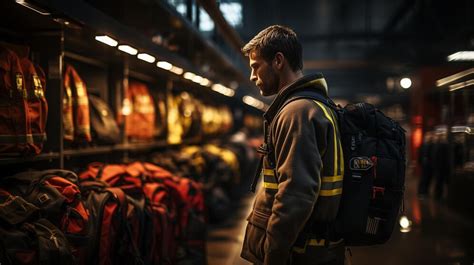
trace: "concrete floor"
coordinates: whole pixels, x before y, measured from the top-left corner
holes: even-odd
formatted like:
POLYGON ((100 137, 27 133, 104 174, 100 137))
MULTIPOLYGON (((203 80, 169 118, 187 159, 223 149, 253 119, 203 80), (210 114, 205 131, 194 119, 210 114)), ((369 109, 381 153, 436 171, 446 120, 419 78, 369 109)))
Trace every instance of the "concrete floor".
MULTIPOLYGON (((351 248, 353 265, 369 265, 374 264, 397 265, 474 265, 474 221, 467 218, 450 209, 443 201, 439 202, 431 198, 419 199, 416 195, 417 177, 407 177, 407 190, 405 198, 405 214, 412 223, 411 232, 401 233, 398 225, 391 238, 386 244, 377 246, 351 248)), ((254 197, 250 195, 241 200, 236 206, 235 215, 230 217, 226 223, 209 228, 208 245, 208 265, 242 265, 251 264, 239 257, 246 223, 245 219, 249 212, 254 197)))

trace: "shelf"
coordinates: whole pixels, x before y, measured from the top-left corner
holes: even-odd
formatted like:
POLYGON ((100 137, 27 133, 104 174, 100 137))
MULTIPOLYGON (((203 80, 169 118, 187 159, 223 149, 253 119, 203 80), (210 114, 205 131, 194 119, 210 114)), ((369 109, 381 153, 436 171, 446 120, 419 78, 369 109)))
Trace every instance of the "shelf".
POLYGON ((162 141, 157 141, 145 143, 131 143, 116 145, 113 150, 124 151, 139 151, 148 150, 156 148, 166 147, 168 145, 166 141, 164 140, 162 141))
POLYGON ((0 158, 0 165, 13 164, 41 161, 50 160, 54 160, 59 159, 60 155, 56 152, 49 152, 51 153, 46 153, 35 156, 27 157, 6 157, 0 158))
POLYGON ((114 150, 114 146, 101 146, 97 147, 92 147, 73 149, 69 149, 64 151, 64 156, 68 157, 81 156, 87 155, 102 154, 115 151, 114 150))

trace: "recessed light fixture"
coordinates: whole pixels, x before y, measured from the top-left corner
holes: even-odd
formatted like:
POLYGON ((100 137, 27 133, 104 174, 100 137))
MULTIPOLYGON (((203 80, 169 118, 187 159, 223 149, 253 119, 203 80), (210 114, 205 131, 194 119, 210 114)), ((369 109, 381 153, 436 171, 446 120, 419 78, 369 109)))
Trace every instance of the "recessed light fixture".
POLYGON ((212 90, 229 97, 231 97, 235 95, 235 91, 222 85, 223 84, 213 84, 211 88, 212 90))
POLYGON ((449 61, 474 61, 474 51, 459 51, 448 56, 447 59, 449 61))
POLYGON ((146 53, 141 53, 136 56, 140 59, 149 63, 154 63, 156 59, 155 57, 146 53))
POLYGON ((183 69, 176 66, 172 66, 170 70, 169 68, 169 71, 175 74, 179 75, 183 74, 184 70, 183 69))
POLYGON ((166 61, 158 61, 157 66, 158 67, 163 69, 168 70, 172 69, 173 65, 170 63, 166 61))
POLYGON ((411 87, 412 86, 412 82, 410 78, 404 77, 406 78, 402 78, 400 81, 400 86, 405 89, 407 89, 411 87))
POLYGON ((186 72, 186 74, 185 72, 183 76, 185 79, 192 80, 196 75, 194 73, 190 72, 186 72))
POLYGON ((195 75, 192 79, 192 81, 199 84, 203 79, 204 78, 198 75, 195 75))
POLYGON ((265 108, 265 104, 261 101, 251 96, 244 96, 242 99, 242 101, 246 104, 259 109, 262 110, 265 108))
POLYGON ((25 7, 38 13, 42 15, 50 15, 51 13, 43 9, 38 6, 28 2, 24 0, 15 0, 15 2, 25 7))
POLYGON ((457 90, 470 86, 474 86, 474 79, 471 79, 466 81, 457 83, 450 85, 449 86, 449 91, 453 91, 457 90))
POLYGON ((211 81, 209 79, 205 78, 204 77, 200 83, 200 85, 205 86, 209 86, 211 85, 211 81))
POLYGON ((119 45, 118 48, 120 50, 131 55, 136 55, 138 52, 139 51, 131 46, 127 45, 119 45))
POLYGON ((98 36, 95 36, 95 40, 96 40, 110 46, 114 47, 118 45, 118 42, 114 39, 106 35, 102 35, 98 36))

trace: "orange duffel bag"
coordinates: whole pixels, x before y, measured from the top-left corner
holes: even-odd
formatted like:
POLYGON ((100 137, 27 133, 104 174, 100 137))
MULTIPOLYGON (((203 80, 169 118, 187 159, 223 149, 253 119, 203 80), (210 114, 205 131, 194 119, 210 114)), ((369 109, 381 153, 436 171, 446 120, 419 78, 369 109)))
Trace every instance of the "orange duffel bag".
POLYGON ((86 86, 75 69, 70 65, 66 65, 63 82, 64 82, 63 115, 64 137, 66 140, 70 140, 76 142, 91 142, 90 122, 89 103, 86 86))

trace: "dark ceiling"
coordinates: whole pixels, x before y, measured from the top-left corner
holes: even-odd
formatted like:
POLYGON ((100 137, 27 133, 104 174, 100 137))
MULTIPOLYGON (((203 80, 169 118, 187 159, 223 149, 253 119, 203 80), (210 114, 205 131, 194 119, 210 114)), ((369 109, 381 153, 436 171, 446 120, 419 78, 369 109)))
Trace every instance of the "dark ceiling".
POLYGON ((302 1, 266 0, 257 1, 243 0, 245 27, 238 31, 246 42, 260 30, 271 24, 282 24, 292 27, 299 36, 304 48, 304 64, 306 72, 322 71, 327 78, 333 96, 359 100, 361 95, 386 95, 386 79, 390 77, 396 78, 406 75, 413 75, 420 67, 447 65, 446 57, 456 51, 474 49, 474 1, 470 0, 439 1, 421 0, 306 0, 302 1))

